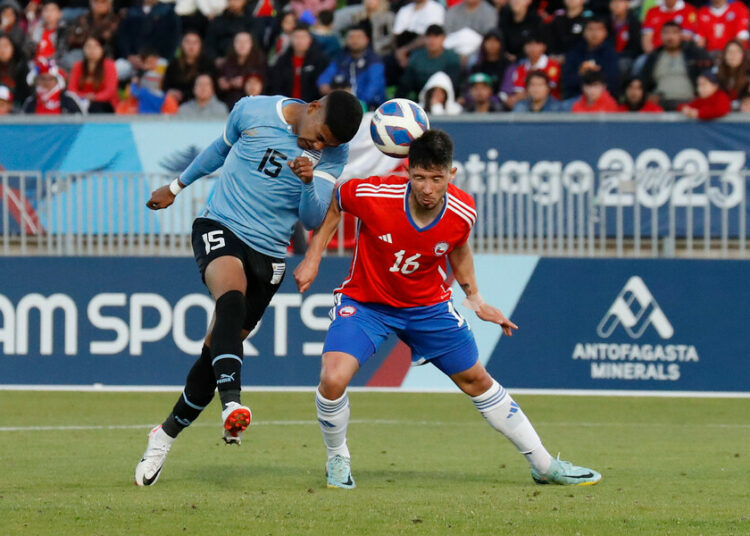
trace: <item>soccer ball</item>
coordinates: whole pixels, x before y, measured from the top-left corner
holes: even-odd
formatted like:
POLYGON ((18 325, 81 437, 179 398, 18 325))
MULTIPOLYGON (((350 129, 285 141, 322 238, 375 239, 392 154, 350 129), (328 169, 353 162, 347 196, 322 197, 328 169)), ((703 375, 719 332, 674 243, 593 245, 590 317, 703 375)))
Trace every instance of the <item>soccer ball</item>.
POLYGON ((410 143, 424 133, 429 127, 429 121, 426 113, 419 105, 408 99, 397 98, 388 101, 379 106, 372 118, 370 128, 371 137, 376 147, 385 154, 392 157, 401 158, 407 156, 410 143))

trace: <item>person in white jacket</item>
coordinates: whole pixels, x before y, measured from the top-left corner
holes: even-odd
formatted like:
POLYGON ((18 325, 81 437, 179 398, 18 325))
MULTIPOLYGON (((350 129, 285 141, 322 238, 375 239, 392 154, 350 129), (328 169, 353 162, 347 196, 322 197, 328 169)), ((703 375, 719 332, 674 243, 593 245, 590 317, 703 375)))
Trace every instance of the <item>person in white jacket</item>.
POLYGON ((434 115, 453 115, 460 114, 463 110, 462 106, 455 100, 455 93, 451 79, 445 72, 440 71, 433 74, 419 93, 419 104, 424 108, 427 113, 434 115))

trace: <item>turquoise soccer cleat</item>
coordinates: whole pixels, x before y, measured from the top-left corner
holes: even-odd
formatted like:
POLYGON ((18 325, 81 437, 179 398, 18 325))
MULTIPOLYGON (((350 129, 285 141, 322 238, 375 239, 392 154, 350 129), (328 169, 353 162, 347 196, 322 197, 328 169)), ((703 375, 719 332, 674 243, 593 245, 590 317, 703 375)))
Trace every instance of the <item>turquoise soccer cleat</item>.
POLYGON ((351 474, 350 462, 350 458, 345 457, 340 455, 336 455, 328 461, 326 465, 327 485, 328 488, 333 488, 352 489, 357 487, 351 474))
POLYGON ((560 460, 558 455, 558 458, 552 460, 552 464, 546 473, 541 473, 532 467, 532 478, 538 484, 547 484, 570 485, 580 486, 597 484, 601 479, 601 474, 591 469, 584 467, 575 466, 571 462, 560 460))

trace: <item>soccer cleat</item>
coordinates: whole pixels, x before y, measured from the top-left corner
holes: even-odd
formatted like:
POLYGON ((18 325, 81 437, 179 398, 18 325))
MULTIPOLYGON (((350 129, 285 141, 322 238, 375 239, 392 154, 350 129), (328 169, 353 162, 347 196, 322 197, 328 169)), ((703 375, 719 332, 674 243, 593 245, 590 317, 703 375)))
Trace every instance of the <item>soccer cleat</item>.
POLYGON ((583 467, 576 466, 567 461, 560 460, 558 455, 558 458, 552 460, 550 468, 544 474, 532 467, 532 478, 538 484, 576 485, 576 486, 593 485, 597 484, 601 479, 601 474, 591 469, 583 467))
POLYGON ((139 486, 149 486, 155 484, 159 477, 168 453, 174 440, 163 431, 161 425, 157 425, 149 434, 149 439, 147 448, 136 468, 135 473, 135 484, 139 486))
POLYGON ((339 455, 335 455, 333 458, 329 459, 326 465, 327 487, 331 488, 354 489, 356 485, 352 476, 350 466, 350 458, 339 455))
POLYGON ((226 444, 241 444, 241 433, 246 430, 250 423, 252 418, 251 412, 249 408, 236 402, 229 402, 222 413, 223 429, 223 438, 226 444))

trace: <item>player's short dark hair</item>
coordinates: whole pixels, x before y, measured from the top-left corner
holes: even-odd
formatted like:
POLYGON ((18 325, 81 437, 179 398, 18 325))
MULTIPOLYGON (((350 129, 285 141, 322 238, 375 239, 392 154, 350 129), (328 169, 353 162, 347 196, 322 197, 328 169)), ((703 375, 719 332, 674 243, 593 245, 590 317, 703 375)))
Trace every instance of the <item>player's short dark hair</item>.
POLYGON ((545 84, 550 87, 550 80, 548 76, 545 71, 541 70, 531 70, 527 75, 525 82, 525 87, 528 89, 531 79, 538 78, 544 80, 545 84))
POLYGON ((662 31, 666 28, 672 27, 681 30, 681 25, 673 20, 671 20, 666 22, 662 25, 661 31, 662 31))
POLYGON ((418 167, 426 169, 433 169, 451 167, 453 160, 453 143, 451 138, 446 132, 436 129, 431 129, 426 131, 423 135, 411 142, 408 155, 409 163, 409 167, 418 167))
POLYGON ((363 113, 362 106, 357 98, 349 92, 341 90, 333 90, 326 98, 325 125, 328 126, 336 140, 341 143, 347 143, 352 139, 358 130, 362 119, 363 113))
POLYGON ((588 70, 581 78, 582 86, 588 86, 596 84, 605 84, 605 79, 603 74, 599 71, 588 70))
POLYGON ((323 25, 328 26, 332 24, 334 20, 334 12, 331 10, 321 10, 318 14, 318 22, 323 25))

